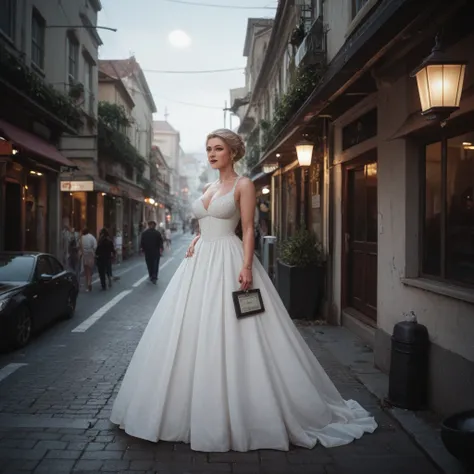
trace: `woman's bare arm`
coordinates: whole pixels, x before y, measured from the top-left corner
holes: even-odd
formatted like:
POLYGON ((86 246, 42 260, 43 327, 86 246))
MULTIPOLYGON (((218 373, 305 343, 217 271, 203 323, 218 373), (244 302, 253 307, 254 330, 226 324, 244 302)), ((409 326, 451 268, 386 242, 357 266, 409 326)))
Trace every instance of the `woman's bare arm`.
POLYGON ((253 261, 255 240, 254 227, 254 221, 256 197, 255 187, 252 181, 246 177, 239 180, 237 187, 237 193, 240 209, 242 229, 242 236, 244 251, 244 257, 243 266, 239 276, 239 282, 241 285, 241 289, 246 290, 250 288, 252 284, 252 267, 253 261))

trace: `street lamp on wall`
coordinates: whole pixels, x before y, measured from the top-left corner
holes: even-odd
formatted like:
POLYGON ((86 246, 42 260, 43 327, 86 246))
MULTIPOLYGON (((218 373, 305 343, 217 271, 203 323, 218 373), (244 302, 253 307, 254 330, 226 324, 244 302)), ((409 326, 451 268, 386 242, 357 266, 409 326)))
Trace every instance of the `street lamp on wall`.
POLYGON ((418 90, 422 109, 422 115, 426 116, 429 120, 439 120, 444 121, 454 112, 459 109, 464 80, 466 61, 458 61, 451 58, 443 51, 439 35, 437 35, 435 44, 430 55, 411 73, 411 77, 416 77, 418 90))
POLYGON ((305 167, 310 166, 312 161, 312 157, 314 145, 313 143, 306 140, 303 140, 296 144, 296 149, 298 161, 300 166, 305 167))

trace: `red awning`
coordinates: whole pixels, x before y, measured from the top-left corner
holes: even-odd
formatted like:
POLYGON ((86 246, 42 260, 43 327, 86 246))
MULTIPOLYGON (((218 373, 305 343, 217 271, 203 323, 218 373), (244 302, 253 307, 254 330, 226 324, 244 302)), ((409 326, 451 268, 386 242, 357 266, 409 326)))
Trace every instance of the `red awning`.
POLYGON ((34 154, 38 155, 46 159, 54 161, 64 166, 76 167, 76 165, 70 160, 61 154, 56 147, 49 143, 45 140, 31 133, 21 129, 5 121, 0 119, 0 132, 1 132, 18 147, 23 148, 34 154))

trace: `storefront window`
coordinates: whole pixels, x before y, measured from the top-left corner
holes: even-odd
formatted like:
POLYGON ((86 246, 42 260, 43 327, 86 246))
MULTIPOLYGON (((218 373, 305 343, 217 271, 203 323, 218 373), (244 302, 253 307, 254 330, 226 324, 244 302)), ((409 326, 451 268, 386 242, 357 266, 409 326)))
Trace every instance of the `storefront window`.
POLYGON ((30 251, 46 251, 47 243, 46 239, 47 235, 47 183, 44 175, 34 172, 30 172, 27 177, 24 193, 25 199, 25 250, 30 251))
POLYGON ((63 226, 67 226, 71 230, 73 229, 78 232, 81 232, 86 225, 86 209, 87 197, 85 192, 80 192, 68 193, 64 192, 62 198, 62 222, 63 226))
POLYGON ((424 212, 423 241, 423 273, 439 278, 474 286, 474 132, 465 135, 452 138, 426 146, 425 151, 425 189, 424 212))
POLYGON ((116 200, 114 196, 106 195, 104 197, 104 228, 105 226, 114 237, 116 233, 116 204, 116 200))

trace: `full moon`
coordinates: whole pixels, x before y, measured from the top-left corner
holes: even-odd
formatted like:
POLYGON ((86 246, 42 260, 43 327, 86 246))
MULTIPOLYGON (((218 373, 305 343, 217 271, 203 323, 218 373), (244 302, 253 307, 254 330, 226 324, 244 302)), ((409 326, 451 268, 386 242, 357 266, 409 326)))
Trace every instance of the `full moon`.
POLYGON ((180 30, 174 30, 169 34, 168 39, 171 45, 178 48, 184 48, 188 47, 191 43, 191 38, 184 31, 180 30))

